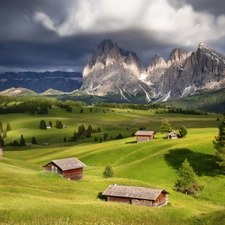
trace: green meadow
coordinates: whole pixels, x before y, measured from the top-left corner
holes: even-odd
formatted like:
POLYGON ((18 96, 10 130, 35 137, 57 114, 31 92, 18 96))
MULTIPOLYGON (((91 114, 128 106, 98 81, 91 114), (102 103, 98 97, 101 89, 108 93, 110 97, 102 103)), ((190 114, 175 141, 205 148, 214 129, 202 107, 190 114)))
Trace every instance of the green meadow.
POLYGON ((225 177, 219 174, 219 169, 216 163, 215 149, 212 142, 218 133, 218 126, 223 116, 216 114, 203 115, 161 114, 155 114, 154 110, 147 111, 141 110, 101 108, 92 107, 92 113, 89 107, 84 108, 84 112, 80 114, 80 108, 73 108, 71 114, 62 109, 56 107, 49 110, 49 114, 45 115, 15 114, 0 115, 0 119, 4 128, 9 121, 12 129, 4 140, 6 144, 15 140, 20 141, 21 134, 28 143, 34 136, 39 144, 23 147, 8 146, 4 149, 3 156, 0 160, 0 225, 70 225, 74 224, 119 225, 143 224, 150 225, 170 225, 225 224, 225 177), (130 185, 166 189, 169 193, 169 204, 161 208, 154 208, 117 203, 106 202, 101 193, 112 183, 123 185, 130 185), (85 164, 83 181, 69 181, 56 174, 45 171, 43 165, 54 159, 68 158, 69 157, 76 157, 85 164), (204 190, 196 196, 189 196, 175 191, 174 187, 178 174, 178 170, 186 157, 198 176, 198 182, 204 186, 204 190), (167 118, 176 132, 183 125, 187 126, 188 133, 186 138, 174 140, 165 139, 166 134, 159 133, 161 122, 167 118), (92 134, 91 138, 83 138, 76 142, 64 142, 64 137, 69 140, 80 125, 84 125, 86 129, 90 125, 94 128, 101 127, 101 132, 92 134), (136 143, 136 137, 131 135, 141 127, 145 127, 156 132, 155 140, 143 143, 136 143), (103 172, 107 163, 111 164, 114 170, 114 178, 103 178, 103 172), (51 121, 53 125, 51 129, 39 130, 40 120, 51 121), (67 127, 59 130, 55 126, 58 119, 67 127), (107 140, 99 142, 105 132, 108 134, 107 140), (118 134, 122 135, 124 139, 115 139, 118 134), (49 146, 41 146, 45 141, 49 146))

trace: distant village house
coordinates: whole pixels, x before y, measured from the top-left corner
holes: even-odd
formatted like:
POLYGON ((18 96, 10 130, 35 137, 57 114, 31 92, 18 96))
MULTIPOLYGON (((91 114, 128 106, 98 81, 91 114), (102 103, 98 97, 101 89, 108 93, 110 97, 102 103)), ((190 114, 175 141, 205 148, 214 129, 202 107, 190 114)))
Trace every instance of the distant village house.
POLYGON ((149 141, 154 139, 155 132, 153 131, 140 131, 140 130, 135 133, 135 134, 137 141, 137 143, 142 142, 149 141))
POLYGON ((125 203, 136 205, 154 207, 161 207, 167 204, 168 202, 168 194, 170 193, 162 189, 156 189, 141 187, 129 186, 125 186, 114 184, 113 185, 109 185, 107 189, 101 194, 107 197, 107 201, 125 203))
POLYGON ((173 131, 169 133, 168 132, 167 137, 169 139, 177 139, 179 135, 174 131, 173 131))
POLYGON ((85 167, 85 164, 81 162, 81 161, 74 157, 75 158, 69 158, 56 160, 52 160, 52 161, 43 166, 48 171, 54 172, 60 175, 65 178, 72 180, 79 180, 83 179, 83 167, 85 167))

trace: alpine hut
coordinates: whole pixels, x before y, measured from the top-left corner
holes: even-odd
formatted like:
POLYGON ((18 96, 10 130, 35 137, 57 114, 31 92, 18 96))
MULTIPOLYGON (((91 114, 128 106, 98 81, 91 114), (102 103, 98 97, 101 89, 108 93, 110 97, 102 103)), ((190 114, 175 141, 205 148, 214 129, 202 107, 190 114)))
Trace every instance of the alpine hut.
POLYGON ((154 136, 155 132, 153 131, 148 131, 138 130, 135 134, 137 141, 137 143, 141 142, 150 141, 148 140, 153 140, 154 138, 154 136))
POLYGON ((109 185, 107 189, 104 191, 102 195, 104 195, 107 197, 107 201, 126 203, 134 205, 148 206, 151 207, 161 207, 167 204, 168 202, 168 192, 162 189, 155 189, 142 187, 128 186, 113 184, 114 185, 109 185))
POLYGON ((83 179, 83 167, 85 167, 85 164, 81 162, 81 161, 74 157, 75 158, 69 158, 63 159, 53 160, 42 167, 45 167, 46 170, 49 171, 57 173, 63 177, 72 180, 79 180, 83 179))

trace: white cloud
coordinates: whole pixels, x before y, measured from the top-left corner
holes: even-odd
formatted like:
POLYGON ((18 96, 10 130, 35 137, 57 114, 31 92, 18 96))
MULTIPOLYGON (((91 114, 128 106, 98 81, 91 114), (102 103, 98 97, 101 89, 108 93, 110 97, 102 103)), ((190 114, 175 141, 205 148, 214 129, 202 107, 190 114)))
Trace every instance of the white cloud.
POLYGON ((83 33, 100 33, 117 32, 128 29, 135 29, 142 30, 150 36, 156 36, 160 41, 183 46, 196 46, 199 42, 204 42, 208 43, 213 42, 220 38, 225 38, 225 33, 224 29, 225 23, 225 15, 222 15, 217 18, 214 16, 206 12, 198 12, 194 11, 191 5, 183 4, 182 7, 176 8, 171 5, 165 0, 106 0, 82 0, 78 1, 71 1, 70 8, 67 9, 68 14, 65 20, 57 26, 50 17, 42 12, 36 12, 34 16, 34 20, 41 23, 45 27, 50 30, 54 31, 60 36, 68 36, 83 33))
POLYGON ((42 23, 44 27, 45 27, 50 30, 57 32, 58 29, 57 28, 54 23, 49 16, 48 16, 42 12, 36 12, 33 18, 34 18, 35 21, 38 22, 42 23))

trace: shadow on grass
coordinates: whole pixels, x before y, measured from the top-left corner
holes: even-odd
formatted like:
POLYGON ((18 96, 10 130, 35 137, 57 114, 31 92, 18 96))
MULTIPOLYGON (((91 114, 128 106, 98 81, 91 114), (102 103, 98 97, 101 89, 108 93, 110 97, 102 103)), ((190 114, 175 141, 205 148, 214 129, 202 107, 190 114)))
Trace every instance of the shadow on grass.
POLYGON ((185 148, 181 148, 183 149, 171 149, 168 154, 165 154, 164 157, 168 165, 178 170, 181 166, 185 159, 185 157, 193 168, 195 172, 198 176, 204 176, 202 175, 213 176, 219 174, 219 167, 217 163, 216 164, 217 157, 213 155, 196 152, 190 151, 192 150, 185 148))
POLYGON ((129 142, 124 143, 126 144, 134 144, 138 142, 136 141, 131 141, 129 142))
POLYGON ((107 197, 101 194, 104 192, 99 192, 97 198, 102 200, 105 201, 107 200, 107 197))

